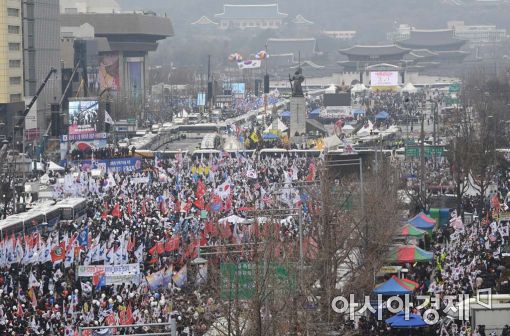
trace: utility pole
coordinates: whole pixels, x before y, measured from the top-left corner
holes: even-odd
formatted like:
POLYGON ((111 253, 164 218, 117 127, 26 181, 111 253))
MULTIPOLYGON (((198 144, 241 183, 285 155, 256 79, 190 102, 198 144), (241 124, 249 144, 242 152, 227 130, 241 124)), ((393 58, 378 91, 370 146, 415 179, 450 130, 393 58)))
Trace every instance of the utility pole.
POLYGON ((208 79, 207 86, 207 101, 208 109, 210 109, 212 108, 213 98, 213 85, 211 75, 211 56, 209 53, 208 58, 208 68, 207 81, 208 79))
POLYGON ((435 100, 430 102, 432 103, 431 105, 433 116, 433 152, 434 168, 438 168, 435 166, 437 165, 436 150, 437 142, 436 135, 437 111, 437 107, 438 109, 437 101, 435 100))
POLYGON ((425 174, 425 154, 424 147, 425 149, 424 142, 425 135, 424 128, 424 115, 422 110, 421 117, 421 123, 420 146, 420 198, 422 203, 423 209, 424 210, 426 210, 426 199, 425 180, 424 182, 425 174))

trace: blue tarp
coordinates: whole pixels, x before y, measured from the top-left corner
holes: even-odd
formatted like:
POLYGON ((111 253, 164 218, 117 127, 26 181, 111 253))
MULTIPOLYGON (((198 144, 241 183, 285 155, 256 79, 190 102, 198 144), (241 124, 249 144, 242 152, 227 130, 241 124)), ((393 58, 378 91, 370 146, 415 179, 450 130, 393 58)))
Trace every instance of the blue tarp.
POLYGON ((311 118, 315 118, 319 117, 320 113, 320 108, 316 108, 318 109, 313 110, 309 113, 309 117, 311 118))
POLYGON ((275 140, 279 138, 278 136, 272 133, 266 133, 264 134, 263 135, 263 140, 275 140))
POLYGON ((280 116, 284 118, 290 118, 291 113, 289 112, 291 111, 283 111, 280 116))
POLYGON ((405 314, 403 311, 385 320, 386 324, 393 328, 415 328, 426 327, 427 325, 421 316, 415 314, 409 313, 408 319, 406 320, 405 314))
POLYGON ((413 291, 401 285, 393 278, 389 279, 389 280, 375 288, 373 292, 375 294, 388 295, 400 295, 411 294, 412 292, 413 291))
POLYGON ((388 118, 389 116, 388 112, 384 111, 380 111, 382 112, 377 113, 375 117, 376 120, 383 120, 388 118))

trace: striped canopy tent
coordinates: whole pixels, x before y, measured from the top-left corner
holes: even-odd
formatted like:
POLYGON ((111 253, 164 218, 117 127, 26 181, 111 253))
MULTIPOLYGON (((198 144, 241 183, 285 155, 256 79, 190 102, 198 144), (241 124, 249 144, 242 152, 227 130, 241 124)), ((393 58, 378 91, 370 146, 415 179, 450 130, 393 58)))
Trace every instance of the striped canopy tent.
POLYGON ((410 294, 420 285, 413 281, 406 279, 400 279, 396 276, 392 276, 389 280, 383 283, 378 285, 373 291, 374 294, 389 295, 401 295, 410 294))
POLYGON ((407 222, 416 228, 430 232, 434 229, 436 222, 435 220, 429 217, 422 212, 421 212, 407 222))
POLYGON ((387 260, 393 263, 405 263, 424 262, 429 261, 433 259, 433 253, 424 250, 416 246, 412 245, 397 245, 390 248, 389 254, 387 260))
POLYGON ((419 229, 415 227, 410 224, 406 224, 400 229, 399 236, 404 237, 421 237, 428 233, 427 231, 419 229))

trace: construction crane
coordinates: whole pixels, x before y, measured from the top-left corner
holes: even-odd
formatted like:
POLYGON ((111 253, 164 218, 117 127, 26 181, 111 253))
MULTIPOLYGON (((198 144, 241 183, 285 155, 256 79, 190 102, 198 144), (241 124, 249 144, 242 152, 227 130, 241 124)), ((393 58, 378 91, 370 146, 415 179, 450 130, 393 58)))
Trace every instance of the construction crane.
POLYGON ((26 107, 21 117, 18 121, 17 125, 20 126, 24 121, 26 117, 37 100, 40 94, 46 85, 49 79, 53 74, 57 72, 57 70, 56 69, 52 67, 47 75, 41 84, 36 93, 33 97, 29 104, 26 107))
MULTIPOLYGON (((58 109, 60 111, 62 110, 62 106, 64 102, 66 95, 66 94, 71 87, 74 77, 80 65, 80 61, 78 61, 75 66, 66 87, 62 93, 61 97, 58 103, 59 106, 58 109)), ((50 122, 47 129, 41 138, 41 140, 39 144, 36 148, 36 157, 40 157, 44 152, 45 147, 48 136, 48 134, 52 126, 52 121, 50 121, 50 122)))

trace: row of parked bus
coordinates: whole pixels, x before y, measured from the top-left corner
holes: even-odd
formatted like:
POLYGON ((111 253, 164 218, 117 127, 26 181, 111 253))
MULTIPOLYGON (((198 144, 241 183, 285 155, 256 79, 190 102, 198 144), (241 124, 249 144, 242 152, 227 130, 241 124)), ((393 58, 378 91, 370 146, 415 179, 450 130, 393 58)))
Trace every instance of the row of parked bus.
POLYGON ((35 230, 42 231, 47 230, 51 231, 60 221, 73 221, 86 217, 87 203, 86 198, 67 198, 58 202, 52 201, 48 201, 38 204, 29 210, 25 212, 9 216, 5 219, 0 221, 0 231, 2 237, 9 234, 21 232, 30 233, 35 230))

